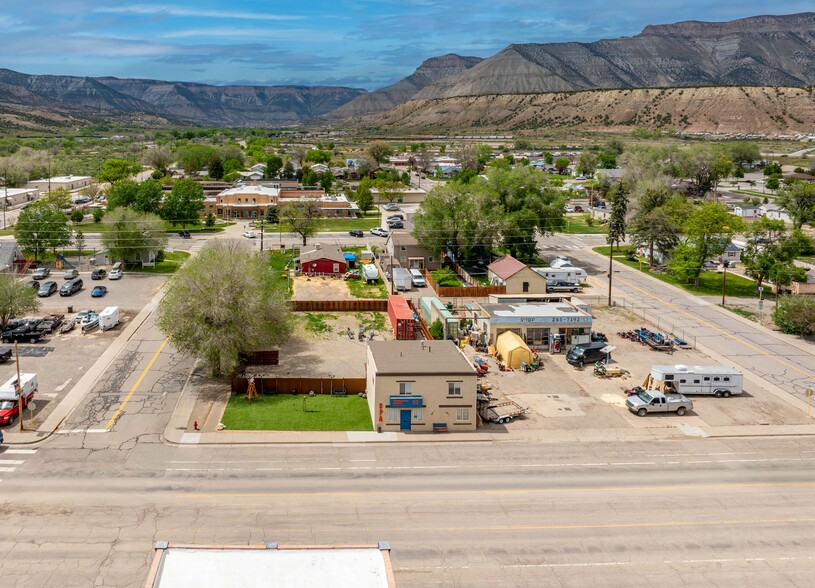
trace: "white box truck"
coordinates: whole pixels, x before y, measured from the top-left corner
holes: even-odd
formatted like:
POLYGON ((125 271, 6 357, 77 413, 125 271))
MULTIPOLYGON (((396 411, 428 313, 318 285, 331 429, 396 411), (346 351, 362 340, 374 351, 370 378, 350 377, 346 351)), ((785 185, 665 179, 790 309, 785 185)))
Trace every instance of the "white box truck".
POLYGON ((690 366, 679 364, 675 365, 653 365, 650 373, 646 378, 642 386, 646 389, 658 390, 667 394, 675 393, 685 395, 713 395, 717 397, 728 397, 741 394, 743 385, 743 374, 737 369, 719 365, 707 366, 690 366))
POLYGON ((397 267, 393 269, 393 282, 396 290, 410 291, 412 288, 412 278, 410 273, 406 268, 397 267))
POLYGON ((99 313, 99 327, 102 332, 116 327, 119 323, 119 309, 117 305, 113 307, 106 307, 103 311, 99 313))
MULTIPOLYGON (((17 376, 13 376, 0 387, 0 425, 7 425, 13 423, 19 414, 19 409, 16 384, 17 384, 17 376)), ((21 385, 21 392, 23 400, 23 407, 26 407, 33 398, 38 388, 37 373, 22 373, 20 377, 21 385)))
POLYGON ((362 278, 369 284, 373 284, 379 282, 379 272, 377 267, 373 264, 362 264, 362 278))

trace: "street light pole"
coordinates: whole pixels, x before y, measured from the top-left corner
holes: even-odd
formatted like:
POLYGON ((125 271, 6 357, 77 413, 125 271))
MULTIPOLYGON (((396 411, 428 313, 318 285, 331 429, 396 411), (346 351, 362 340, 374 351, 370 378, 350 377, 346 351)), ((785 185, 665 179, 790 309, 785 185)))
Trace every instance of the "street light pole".
POLYGON ((17 379, 16 386, 18 406, 19 427, 21 432, 24 432, 23 419, 23 404, 22 387, 20 367, 19 359, 18 342, 15 340, 15 351, 16 359, 17 379))
POLYGON ((722 306, 725 306, 726 284, 727 268, 728 266, 723 262, 724 273, 723 275, 722 296, 722 306))
POLYGON ((608 306, 611 307, 612 305, 612 285, 613 263, 613 241, 610 245, 609 259, 608 282, 608 306))

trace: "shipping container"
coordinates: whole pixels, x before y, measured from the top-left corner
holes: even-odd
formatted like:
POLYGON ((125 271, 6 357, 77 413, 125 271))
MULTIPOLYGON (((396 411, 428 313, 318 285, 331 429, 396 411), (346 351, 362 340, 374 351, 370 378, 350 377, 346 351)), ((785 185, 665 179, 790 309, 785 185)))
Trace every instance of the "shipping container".
POLYGON ((404 297, 396 295, 388 295, 388 314, 397 340, 411 340, 415 339, 414 326, 415 324, 413 312, 408 305, 404 297))

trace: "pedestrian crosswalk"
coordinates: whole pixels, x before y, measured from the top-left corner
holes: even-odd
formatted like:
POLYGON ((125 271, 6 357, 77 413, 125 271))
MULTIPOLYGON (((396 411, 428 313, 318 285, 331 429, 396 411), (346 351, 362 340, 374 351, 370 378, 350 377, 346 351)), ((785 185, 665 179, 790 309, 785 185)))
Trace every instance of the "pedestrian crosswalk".
MULTIPOLYGON (((21 456, 36 454, 37 449, 26 449, 8 448, 0 454, 0 474, 15 472, 17 468, 25 463, 25 459, 20 459, 21 456)), ((0 482, 2 482, 2 478, 0 478, 0 482)))

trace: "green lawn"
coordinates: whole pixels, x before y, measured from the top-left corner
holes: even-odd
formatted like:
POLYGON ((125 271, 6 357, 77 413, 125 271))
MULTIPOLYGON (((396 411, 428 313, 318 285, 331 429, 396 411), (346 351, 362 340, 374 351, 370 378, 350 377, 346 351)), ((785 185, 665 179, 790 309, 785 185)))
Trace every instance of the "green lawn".
POLYGON ((350 293, 356 298, 367 299, 385 299, 388 295, 388 290, 381 280, 374 284, 370 285, 360 278, 361 279, 349 279, 347 282, 350 293))
POLYGON ((556 232, 560 232, 568 234, 606 234, 608 231, 608 224, 602 225, 599 224, 599 219, 595 219, 594 224, 588 225, 586 221, 586 215, 579 212, 577 216, 564 216, 564 227, 556 232))
POLYGON ((765 193, 760 191, 749 189, 740 189, 738 190, 733 190, 732 193, 748 196, 762 198, 767 197, 770 201, 775 199, 775 193, 765 193))
MULTIPOLYGON (((684 289, 696 295, 707 296, 721 296, 724 274, 713 271, 703 271, 700 276, 698 287, 692 284, 687 284, 666 273, 651 272, 645 262, 641 264, 637 261, 628 260, 625 253, 626 248, 622 248, 619 255, 615 252, 614 257, 615 261, 619 262, 648 274, 662 281, 684 289)), ((754 281, 731 273, 727 273, 726 296, 731 297, 758 298, 759 294, 756 290, 756 285, 754 281)), ((603 255, 607 258, 609 254, 609 246, 593 247, 594 251, 603 255)), ((774 294, 766 287, 764 293, 764 298, 774 298, 774 294)))
POLYGON ((278 394, 270 396, 261 396, 251 402, 247 401, 245 395, 231 395, 222 420, 227 430, 321 431, 373 431, 367 400, 354 395, 342 396, 319 395, 312 397, 301 395, 278 394))
POLYGON ((295 250, 290 249, 285 251, 276 250, 268 251, 268 261, 270 269, 270 278, 273 283, 286 291, 287 297, 291 297, 292 293, 292 285, 288 278, 288 273, 286 267, 291 265, 294 258, 297 254, 295 250))
POLYGON ((163 261, 159 262, 153 267, 143 267, 139 264, 128 265, 125 271, 136 273, 148 273, 165 274, 174 273, 190 256, 189 252, 179 251, 165 252, 163 261))
POLYGON ((336 320, 338 316, 327 313, 308 313, 308 312, 302 315, 305 322, 305 330, 315 333, 323 333, 331 330, 330 325, 325 321, 332 320, 336 320))

